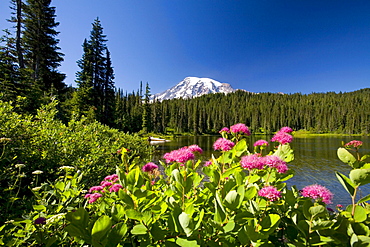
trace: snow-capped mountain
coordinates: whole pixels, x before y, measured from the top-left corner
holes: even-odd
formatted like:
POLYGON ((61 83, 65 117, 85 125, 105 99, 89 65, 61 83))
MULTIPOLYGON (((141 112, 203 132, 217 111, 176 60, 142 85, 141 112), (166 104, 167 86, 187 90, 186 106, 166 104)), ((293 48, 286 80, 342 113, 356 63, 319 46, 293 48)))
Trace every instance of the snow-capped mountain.
POLYGON ((153 95, 153 99, 154 98, 159 101, 170 99, 179 98, 187 98, 198 97, 205 94, 214 93, 228 93, 237 91, 231 87, 229 83, 222 83, 212 79, 208 78, 186 77, 185 79, 173 87, 161 93, 153 95))

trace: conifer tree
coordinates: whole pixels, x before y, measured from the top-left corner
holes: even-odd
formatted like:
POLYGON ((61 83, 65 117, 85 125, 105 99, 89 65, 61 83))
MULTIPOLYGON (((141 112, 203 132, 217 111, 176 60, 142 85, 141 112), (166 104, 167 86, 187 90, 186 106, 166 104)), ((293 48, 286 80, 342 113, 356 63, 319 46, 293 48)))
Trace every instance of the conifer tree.
POLYGON ((32 70, 32 79, 45 93, 55 95, 61 95, 67 87, 63 81, 66 75, 61 73, 57 70, 63 60, 64 53, 59 52, 60 48, 58 46, 59 41, 56 37, 59 33, 54 29, 60 24, 55 21, 55 7, 50 6, 52 0, 27 0, 27 3, 24 7, 24 24, 23 39, 25 56, 25 66, 32 70))
POLYGON ((151 94, 150 93, 150 88, 148 83, 146 83, 146 88, 144 98, 143 110, 142 117, 142 129, 144 133, 151 131, 151 125, 150 121, 151 117, 151 111, 149 103, 151 94))
POLYGON ((103 34, 103 28, 98 17, 96 18, 92 24, 92 28, 89 39, 84 41, 83 45, 83 56, 77 63, 81 70, 76 73, 76 80, 78 87, 74 97, 76 111, 81 114, 86 114, 92 110, 94 111, 95 119, 105 124, 114 125, 114 105, 115 99, 114 95, 115 89, 113 79, 114 81, 114 74, 110 54, 105 43, 107 42, 106 35, 103 34))

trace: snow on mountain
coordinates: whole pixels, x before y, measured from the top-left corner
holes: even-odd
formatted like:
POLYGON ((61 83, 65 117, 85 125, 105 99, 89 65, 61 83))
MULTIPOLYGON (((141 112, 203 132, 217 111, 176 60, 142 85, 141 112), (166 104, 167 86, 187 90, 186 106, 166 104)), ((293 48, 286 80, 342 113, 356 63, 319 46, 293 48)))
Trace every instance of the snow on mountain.
POLYGON ((228 93, 236 91, 236 90, 232 88, 230 84, 226 83, 221 83, 215 80, 209 78, 187 77, 185 79, 173 87, 161 93, 153 95, 153 99, 154 98, 159 101, 170 99, 179 98, 187 98, 198 97, 205 94, 214 93, 228 93))

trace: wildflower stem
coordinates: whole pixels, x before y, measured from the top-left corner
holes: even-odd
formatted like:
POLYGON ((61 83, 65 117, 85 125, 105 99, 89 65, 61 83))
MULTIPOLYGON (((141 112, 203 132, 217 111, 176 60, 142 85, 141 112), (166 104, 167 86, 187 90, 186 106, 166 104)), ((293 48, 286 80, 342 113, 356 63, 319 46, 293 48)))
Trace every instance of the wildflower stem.
POLYGON ((358 186, 356 186, 354 192, 353 196, 351 196, 352 198, 352 210, 351 214, 352 212, 352 217, 354 217, 355 209, 356 205, 355 200, 357 194, 358 186))

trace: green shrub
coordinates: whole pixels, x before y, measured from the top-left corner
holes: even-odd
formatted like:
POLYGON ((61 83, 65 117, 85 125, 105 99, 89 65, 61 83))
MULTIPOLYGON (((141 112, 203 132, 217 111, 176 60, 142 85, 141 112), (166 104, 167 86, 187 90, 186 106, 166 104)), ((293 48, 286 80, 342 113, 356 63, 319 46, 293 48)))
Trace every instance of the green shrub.
POLYGON ((115 171, 116 166, 120 164, 120 150, 124 148, 128 149, 129 159, 147 160, 150 156, 152 148, 137 135, 129 135, 96 122, 86 123, 84 117, 80 120, 71 120, 67 125, 56 119, 58 102, 54 101, 38 110, 35 116, 17 114, 11 103, 0 101, 0 168, 0 189, 6 193, 1 193, 0 205, 6 205, 7 210, 0 210, 0 221, 13 214, 17 208, 22 208, 27 201, 27 194, 29 194, 29 188, 34 187, 48 180, 53 181, 58 177, 58 168, 64 166, 71 166, 83 174, 80 184, 91 185, 97 179, 102 179, 107 172, 111 173, 115 171), (38 174, 32 173, 39 170, 38 174))

